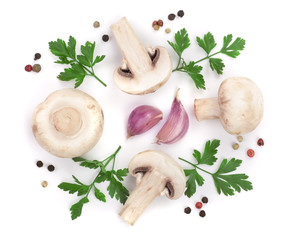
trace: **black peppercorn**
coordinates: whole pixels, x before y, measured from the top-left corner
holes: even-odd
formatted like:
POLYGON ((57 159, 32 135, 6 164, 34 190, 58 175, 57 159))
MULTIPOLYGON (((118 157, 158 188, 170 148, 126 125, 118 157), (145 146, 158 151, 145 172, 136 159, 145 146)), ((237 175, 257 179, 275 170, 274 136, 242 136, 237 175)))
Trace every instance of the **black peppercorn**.
POLYGON ((202 209, 199 213, 200 218, 201 217, 205 217, 206 215, 205 211, 203 210, 202 209))
POLYGON ((203 197, 201 201, 204 203, 208 203, 208 198, 207 197, 203 197))
POLYGON ((183 10, 179 10, 177 14, 179 17, 183 17, 184 15, 184 11, 183 10))
POLYGON ((40 53, 36 53, 34 57, 34 60, 37 60, 41 58, 41 54, 40 53))
POLYGON ((109 36, 106 34, 102 36, 102 40, 105 42, 107 42, 109 40, 109 36))
POLYGON ((168 19, 172 21, 173 20, 175 19, 176 15, 172 13, 168 15, 168 19))
POLYGON ((42 167, 43 166, 43 162, 39 160, 39 162, 38 160, 36 164, 37 166, 38 167, 42 167))
POLYGON ((190 214, 191 212, 191 208, 190 207, 186 207, 184 210, 184 211, 186 214, 190 214))
POLYGON ((52 165, 50 165, 46 168, 51 172, 55 170, 55 167, 52 165))

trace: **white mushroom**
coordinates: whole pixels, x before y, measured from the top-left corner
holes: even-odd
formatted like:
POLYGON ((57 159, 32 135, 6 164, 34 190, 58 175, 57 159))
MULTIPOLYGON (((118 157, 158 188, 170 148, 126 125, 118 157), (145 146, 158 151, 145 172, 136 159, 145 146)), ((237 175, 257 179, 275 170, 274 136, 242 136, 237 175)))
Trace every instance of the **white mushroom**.
POLYGON ((149 150, 136 154, 129 164, 129 173, 137 178, 137 185, 133 192, 130 195, 120 213, 121 218, 129 224, 133 225, 137 219, 143 212, 148 205, 158 196, 165 194, 169 199, 177 199, 184 194, 186 183, 184 172, 177 162, 168 155, 160 151, 153 151, 149 150))
POLYGON ((195 99, 194 104, 194 109, 195 115, 198 121, 219 118, 225 130, 230 134, 237 135, 245 134, 254 130, 260 122, 263 116, 263 97, 261 92, 257 85, 250 79, 243 77, 232 77, 224 80, 220 86, 218 93, 218 98, 195 99))
POLYGON ((139 95, 153 92, 166 83, 170 76, 172 71, 172 62, 168 52, 165 48, 160 46, 153 48, 150 47, 146 50, 137 37, 125 17, 123 17, 120 21, 112 25, 111 24, 111 29, 124 58, 122 62, 122 66, 116 69, 114 73, 114 79, 117 86, 123 91, 130 94, 135 94, 139 95))
POLYGON ((103 111, 97 101, 89 95, 77 89, 64 89, 53 92, 46 99, 46 100, 37 106, 32 118, 32 127, 33 133, 38 143, 46 150, 56 156, 64 158, 70 158, 79 156, 87 152, 93 148, 101 137, 103 129, 104 121, 103 111))

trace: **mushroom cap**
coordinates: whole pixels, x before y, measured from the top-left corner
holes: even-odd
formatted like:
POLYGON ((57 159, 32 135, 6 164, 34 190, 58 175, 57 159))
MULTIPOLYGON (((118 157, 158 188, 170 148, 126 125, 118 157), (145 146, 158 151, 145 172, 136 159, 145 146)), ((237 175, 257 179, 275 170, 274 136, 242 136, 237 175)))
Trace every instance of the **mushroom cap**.
POLYGON ((71 158, 79 156, 87 152, 93 148, 101 137, 103 131, 104 121, 103 111, 97 101, 89 95, 77 89, 62 89, 52 93, 46 98, 44 102, 40 103, 36 108, 32 118, 32 127, 33 133, 38 143, 46 150, 56 156, 64 158, 71 158))
POLYGON ((130 67, 127 62, 128 69, 124 70, 121 66, 114 71, 114 79, 117 86, 123 91, 130 94, 138 95, 142 95, 154 92, 167 82, 172 72, 172 61, 170 56, 167 50, 164 47, 158 46, 150 50, 154 52, 153 56, 150 56, 152 60, 152 67, 151 71, 146 72, 142 74, 135 74, 130 71, 130 67))
POLYGON ((251 80, 247 78, 243 77, 230 77, 232 78, 225 79, 220 86, 218 93, 218 103, 220 107, 220 120, 225 130, 231 134, 238 135, 245 134, 252 131, 257 127, 261 120, 263 116, 263 97, 261 92, 257 85, 251 80))
POLYGON ((147 171, 157 171, 166 177, 167 181, 165 188, 168 188, 168 191, 165 191, 166 196, 171 199, 177 199, 183 195, 186 185, 185 175, 183 170, 179 164, 172 158, 167 154, 161 151, 152 150, 148 150, 139 153, 132 158, 129 164, 128 168, 131 175, 138 178, 140 174, 144 175, 147 171))

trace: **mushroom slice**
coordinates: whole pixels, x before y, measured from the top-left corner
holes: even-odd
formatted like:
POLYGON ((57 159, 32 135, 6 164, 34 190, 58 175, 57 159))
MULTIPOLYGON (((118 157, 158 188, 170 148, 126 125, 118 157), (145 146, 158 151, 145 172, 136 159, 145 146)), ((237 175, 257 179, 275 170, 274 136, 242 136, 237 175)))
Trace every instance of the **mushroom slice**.
POLYGON ((111 29, 124 58, 122 62, 122 66, 116 69, 114 73, 114 79, 117 86, 123 91, 130 94, 140 95, 154 92, 164 84, 166 83, 170 76, 172 71, 172 62, 169 54, 164 47, 158 46, 154 48, 148 47, 147 51, 138 39, 125 17, 123 17, 120 21, 112 25, 111 24, 111 29))
POLYGON ((241 135, 253 131, 259 124, 263 116, 263 97, 261 92, 257 85, 250 79, 243 77, 232 77, 225 80, 221 84, 218 93, 218 98, 195 99, 194 104, 194 109, 195 115, 198 121, 219 118, 225 130, 229 133, 235 135, 241 135))
POLYGON ((130 162, 128 167, 130 174, 137 178, 137 185, 133 192, 130 195, 120 213, 122 219, 131 225, 133 225, 137 219, 143 212, 148 205, 158 196, 165 195, 170 199, 177 199, 183 195, 186 184, 185 175, 183 170, 173 158, 161 151, 157 151, 149 150, 136 154, 130 162))
POLYGON ((103 111, 97 101, 89 95, 77 89, 63 89, 54 92, 49 95, 46 100, 37 106, 32 118, 32 127, 33 133, 38 143, 46 150, 56 156, 64 158, 70 158, 79 156, 89 151, 96 145, 102 134, 104 123, 103 111))

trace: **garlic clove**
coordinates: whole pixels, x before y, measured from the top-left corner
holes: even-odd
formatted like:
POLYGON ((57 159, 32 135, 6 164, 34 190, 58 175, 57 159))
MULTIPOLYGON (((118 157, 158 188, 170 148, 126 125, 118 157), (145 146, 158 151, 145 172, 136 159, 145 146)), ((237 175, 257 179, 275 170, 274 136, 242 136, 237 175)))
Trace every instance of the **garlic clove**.
POLYGON ((166 144, 171 144, 176 142, 180 140, 186 133, 189 127, 189 119, 188 115, 181 102, 179 96, 180 89, 178 89, 176 95, 176 96, 172 104, 171 110, 168 118, 166 122, 159 132, 158 133, 156 137, 156 143, 159 144, 163 143, 166 144))
POLYGON ((147 105, 141 105, 133 110, 130 115, 128 119, 127 130, 127 138, 144 133, 156 125, 163 117, 163 113, 158 109, 154 107, 147 105))

